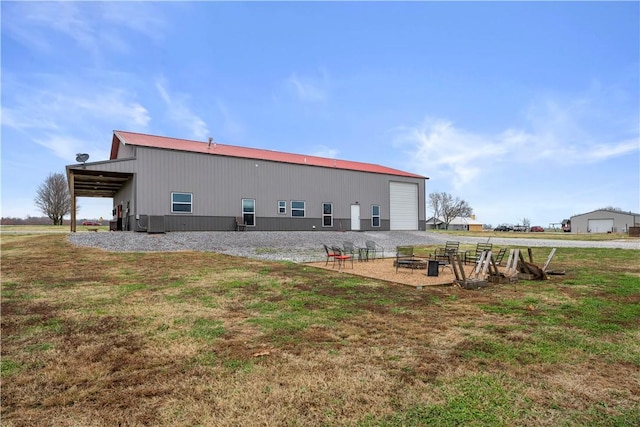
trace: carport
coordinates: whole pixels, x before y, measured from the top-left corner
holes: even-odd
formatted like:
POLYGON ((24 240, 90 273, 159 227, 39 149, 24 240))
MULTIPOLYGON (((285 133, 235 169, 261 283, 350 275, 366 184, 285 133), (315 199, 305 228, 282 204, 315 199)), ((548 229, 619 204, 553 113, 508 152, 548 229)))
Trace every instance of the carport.
POLYGON ((90 164, 72 165, 66 167, 69 189, 72 203, 71 210, 71 232, 76 232, 76 217, 77 197, 89 197, 114 198, 116 194, 135 174, 131 172, 120 172, 104 170, 99 170, 98 168, 112 162, 98 162, 90 164))

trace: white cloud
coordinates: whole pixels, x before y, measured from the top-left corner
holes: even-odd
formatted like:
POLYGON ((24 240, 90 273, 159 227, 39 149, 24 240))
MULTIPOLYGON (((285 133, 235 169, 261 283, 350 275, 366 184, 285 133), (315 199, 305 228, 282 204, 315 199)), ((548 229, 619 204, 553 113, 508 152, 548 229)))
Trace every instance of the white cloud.
POLYGON ((9 19, 3 19, 3 23, 7 23, 7 32, 17 40, 29 47, 41 51, 46 51, 52 54, 56 54, 56 46, 52 40, 55 33, 62 34, 70 38, 80 47, 95 56, 99 55, 100 48, 99 43, 100 36, 98 31, 104 29, 98 23, 92 24, 90 17, 86 15, 87 8, 80 8, 81 3, 65 2, 25 2, 14 4, 5 12, 9 14, 9 19))
POLYGON ((128 35, 124 30, 129 30, 157 41, 161 40, 166 26, 164 18, 153 4, 141 2, 89 3, 87 2, 15 2, 3 6, 3 20, 4 30, 12 37, 26 46, 40 52, 57 53, 57 44, 53 41, 58 33, 74 41, 77 46, 91 54, 94 59, 100 59, 104 49, 117 52, 131 52, 128 35))
POLYGON ((168 109, 167 113, 169 117, 175 124, 186 128, 191 134, 193 138, 205 141, 210 135, 206 122, 196 114, 192 112, 188 106, 189 97, 183 94, 170 94, 165 87, 166 83, 159 79, 156 83, 156 87, 160 95, 164 101, 168 109))
POLYGON ((640 140, 636 138, 636 139, 625 141, 615 142, 611 144, 598 144, 594 146, 587 152, 582 154, 587 156, 588 159, 595 161, 599 161, 618 156, 630 153, 635 151, 636 155, 640 149, 640 140))
POLYGON ((164 38, 164 33, 168 25, 163 15, 160 11, 157 5, 151 2, 105 2, 100 4, 101 12, 102 17, 111 24, 116 24, 130 29, 138 33, 143 34, 152 39, 161 42, 164 38))
POLYGON ((450 173, 455 187, 461 187, 473 180, 479 175, 484 163, 501 159, 516 147, 522 143, 522 136, 516 135, 512 132, 508 132, 503 136, 496 136, 476 134, 456 128, 451 122, 439 119, 427 118, 423 123, 412 128, 400 129, 395 143, 404 148, 412 160, 413 168, 423 170, 427 164, 431 175, 435 172, 450 173))
POLYGON ((14 89, 10 95, 5 98, 2 110, 2 125, 24 130, 28 129, 53 130, 61 131, 82 128, 88 123, 120 123, 138 130, 144 130, 150 120, 149 114, 145 107, 136 101, 129 92, 121 88, 107 87, 99 87, 76 80, 72 86, 64 84, 55 84, 48 89, 33 88, 27 84, 22 85, 18 90, 14 89))
MULTIPOLYGON (((60 128, 53 118, 41 116, 32 116, 26 115, 23 108, 10 108, 3 106, 1 115, 2 125, 18 129, 31 129, 35 128, 55 130, 60 128)), ((37 114, 37 109, 34 109, 33 112, 37 114)))
POLYGON ((25 140, 30 140, 50 150, 56 156, 73 164, 76 152, 91 152, 93 161, 108 158, 109 153, 104 150, 104 129, 113 130, 114 124, 136 131, 145 131, 150 120, 148 110, 137 101, 131 93, 125 89, 113 87, 100 87, 77 78, 72 84, 66 84, 64 76, 55 76, 41 75, 38 79, 17 84, 9 75, 8 80, 12 82, 11 87, 3 92, 2 126, 17 130, 25 135, 25 140))
POLYGON ((320 78, 308 77, 301 77, 294 73, 286 80, 286 84, 293 92, 297 98, 301 101, 309 103, 325 103, 328 99, 328 78, 326 72, 323 72, 320 78))
POLYGON ((563 103, 556 100, 547 99, 534 104, 527 110, 525 126, 519 128, 514 126, 496 134, 476 133, 456 127, 452 122, 442 119, 427 118, 419 125, 396 129, 395 144, 403 149, 411 159, 411 165, 414 169, 431 176, 445 175, 457 190, 481 176, 486 168, 499 168, 501 164, 526 165, 544 162, 568 166, 597 163, 618 156, 639 152, 640 140, 637 126, 631 136, 626 129, 618 130, 607 125, 608 115, 598 115, 592 101, 585 98, 563 103))
POLYGON ((87 139, 73 136, 66 134, 46 134, 33 138, 34 142, 50 150, 58 157, 67 161, 68 164, 76 163, 76 154, 82 152, 89 152, 90 156, 89 161, 94 161, 108 159, 110 154, 107 150, 95 148, 99 146, 104 147, 104 141, 97 141, 92 145, 87 139))

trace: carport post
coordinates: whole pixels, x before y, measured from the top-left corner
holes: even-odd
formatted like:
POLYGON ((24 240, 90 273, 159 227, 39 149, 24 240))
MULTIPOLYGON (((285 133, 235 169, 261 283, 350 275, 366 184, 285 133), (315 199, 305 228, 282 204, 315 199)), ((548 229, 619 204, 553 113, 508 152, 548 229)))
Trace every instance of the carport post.
POLYGON ((69 186, 71 201, 71 218, 70 231, 76 233, 76 200, 74 188, 74 175, 73 171, 69 171, 69 186))

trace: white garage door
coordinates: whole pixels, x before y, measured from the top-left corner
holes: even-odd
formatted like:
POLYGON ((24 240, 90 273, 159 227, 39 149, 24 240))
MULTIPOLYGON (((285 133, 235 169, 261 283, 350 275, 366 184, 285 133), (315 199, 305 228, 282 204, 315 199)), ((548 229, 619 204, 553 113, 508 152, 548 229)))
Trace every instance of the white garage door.
POLYGON ((588 219, 588 226, 589 232, 594 233, 605 233, 613 230, 613 219, 588 219))
POLYGON ((404 183, 390 182, 390 230, 418 230, 418 184, 404 183))

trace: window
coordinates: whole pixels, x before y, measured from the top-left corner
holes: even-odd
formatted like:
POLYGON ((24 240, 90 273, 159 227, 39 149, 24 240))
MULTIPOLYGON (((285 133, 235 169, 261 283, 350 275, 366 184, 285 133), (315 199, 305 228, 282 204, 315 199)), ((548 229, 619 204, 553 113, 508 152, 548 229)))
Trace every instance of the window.
POLYGON ((287 202, 282 200, 281 200, 279 201, 278 202, 278 214, 282 214, 282 215, 286 214, 286 206, 287 202))
POLYGON ((304 217, 305 215, 305 202, 303 201, 291 201, 291 216, 294 217, 304 217))
POLYGON ((333 225, 333 214, 332 203, 323 203, 323 214, 322 218, 323 222, 322 223, 323 227, 332 227, 333 225))
POLYGON ((255 199, 242 199, 242 213, 244 221, 247 226, 255 226, 255 199))
POLYGON ((380 206, 378 205, 372 205, 371 218, 371 223, 372 227, 380 227, 380 206))
POLYGON ((192 213, 192 193, 185 193, 171 192, 171 213, 192 213))

